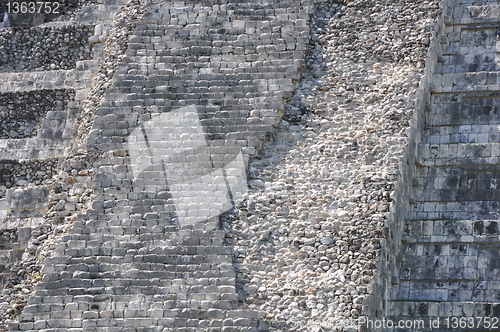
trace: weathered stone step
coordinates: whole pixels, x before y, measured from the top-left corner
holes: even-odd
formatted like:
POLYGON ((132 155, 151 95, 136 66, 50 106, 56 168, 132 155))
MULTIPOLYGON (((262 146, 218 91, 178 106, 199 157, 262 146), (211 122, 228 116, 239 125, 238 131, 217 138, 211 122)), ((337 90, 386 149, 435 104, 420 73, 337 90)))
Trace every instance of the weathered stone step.
POLYGON ((413 187, 422 190, 458 190, 462 189, 475 190, 487 190, 497 188, 496 184, 500 175, 498 165, 479 164, 475 165, 457 165, 433 167, 418 167, 416 177, 413 181, 413 187))
POLYGON ((479 27, 470 26, 461 28, 451 26, 446 29, 456 29, 452 31, 442 40, 442 54, 438 56, 437 67, 435 73, 439 75, 457 73, 464 74, 468 72, 491 72, 498 71, 498 65, 495 60, 497 55, 496 50, 496 34, 497 24, 479 27))
MULTIPOLYGON (((192 247, 197 252, 193 253, 164 253, 146 254, 142 255, 135 252, 127 254, 127 249, 99 246, 100 247, 78 248, 68 248, 64 250, 66 255, 75 258, 92 256, 97 258, 101 255, 105 257, 99 260, 103 263, 108 263, 106 257, 110 257, 114 256, 119 257, 124 257, 129 258, 134 257, 131 262, 144 262, 171 264, 182 262, 184 264, 197 263, 194 261, 200 261, 200 263, 204 263, 214 261, 224 260, 231 255, 231 250, 227 247, 201 246, 192 247), (182 260, 179 259, 182 255, 182 260)), ((164 251, 171 252, 171 250, 161 250, 164 251)))
POLYGON ((472 219, 474 220, 495 219, 500 218, 500 202, 496 201, 481 201, 469 202, 463 201, 465 202, 422 202, 410 203, 410 209, 408 213, 408 219, 419 220, 447 219, 462 220, 472 219))
POLYGON ((500 143, 500 129, 498 124, 488 123, 490 124, 481 124, 477 123, 475 124, 460 124, 436 126, 432 126, 425 128, 423 137, 422 138, 422 144, 442 144, 465 143, 500 143))
POLYGON ((76 13, 75 21, 83 23, 101 23, 110 22, 113 20, 114 16, 123 6, 123 4, 106 4, 104 5, 87 5, 83 6, 81 10, 76 13))
POLYGON ((500 189, 493 188, 495 189, 479 189, 481 190, 474 189, 470 190, 466 189, 451 189, 429 190, 416 190, 414 194, 414 198, 416 202, 420 203, 427 202, 458 202, 471 201, 481 202, 496 201, 500 201, 500 189))
POLYGON ((433 126, 449 126, 472 125, 496 125, 500 123, 500 110, 498 106, 500 99, 500 92, 484 92, 438 94, 432 95, 433 102, 426 114, 426 126, 429 128, 433 126))
MULTIPOLYGON (((500 157, 500 143, 494 142, 466 142, 462 143, 453 143, 431 144, 419 144, 418 149, 418 154, 419 156, 418 163, 425 165, 422 161, 426 161, 429 165, 435 165, 441 163, 445 166, 444 161, 438 161, 441 159, 450 159, 450 163, 453 163, 453 160, 461 160, 465 161, 470 160, 470 164, 481 164, 482 159, 486 158, 494 164, 495 158, 500 157), (436 163, 432 164, 433 159, 436 163)), ((486 141, 489 134, 473 133, 464 133, 459 135, 467 136, 467 141, 486 141)))
POLYGON ((7 160, 18 160, 44 158, 50 158, 62 156, 67 145, 62 141, 55 141, 51 139, 44 139, 31 138, 27 139, 22 139, 14 140, 4 139, 0 140, 0 148, 3 152, 2 159, 7 160))
MULTIPOLYGON (((110 331, 117 332, 127 330, 142 330, 168 332, 188 331, 197 332, 225 331, 244 332, 254 332, 259 330, 249 326, 256 325, 260 316, 259 312, 243 312, 239 310, 227 310, 217 309, 201 310, 192 309, 164 310, 160 308, 147 309, 103 310, 79 310, 67 311, 61 311, 58 319, 45 320, 41 319, 34 322, 24 322, 9 324, 9 331, 44 331, 81 330, 110 331)), ((58 310, 54 308, 50 307, 50 310, 58 310)))
POLYGON ((500 91, 500 78, 498 71, 480 71, 478 72, 441 73, 434 74, 430 89, 434 93, 461 93, 468 92, 491 91, 500 91))
POLYGON ((90 70, 55 70, 53 71, 38 71, 7 73, 2 73, 2 82, 0 85, 0 92, 12 92, 23 91, 44 90, 67 89, 83 89, 88 87, 93 75, 90 70))
POLYGON ((448 33, 442 40, 442 54, 438 56, 438 66, 435 73, 445 74, 446 73, 459 73, 489 71, 498 71, 498 66, 495 60, 496 56, 496 36, 498 23, 486 25, 452 26, 447 26, 446 29, 448 33))
POLYGON ((497 220, 405 220, 404 233, 408 236, 423 236, 427 237, 436 236, 443 236, 452 240, 464 236, 472 236, 476 237, 481 236, 496 236, 500 235, 499 225, 497 220))
POLYGON ((31 29, 20 30, 15 33, 2 35, 2 44, 3 48, 0 51, 0 56, 6 59, 5 55, 16 53, 23 54, 23 59, 20 57, 11 57, 9 61, 0 61, 0 71, 5 72, 21 72, 47 70, 69 70, 75 68, 76 61, 85 60, 89 60, 92 54, 88 39, 93 35, 94 31, 93 26, 83 25, 74 25, 76 26, 54 27, 35 27, 31 29), (58 40, 57 44, 54 40, 58 40))
MULTIPOLYGON (((65 123, 67 115, 67 110, 75 97, 75 93, 73 89, 67 90, 56 89, 58 90, 34 90, 25 92, 3 93, 0 94, 0 110, 3 116, 0 125, 0 139, 19 139, 37 136, 37 129, 41 127, 52 132, 56 132, 58 127, 65 123)), ((62 132, 64 128, 61 128, 59 135, 48 135, 42 136, 38 135, 39 138, 62 138, 62 132)))

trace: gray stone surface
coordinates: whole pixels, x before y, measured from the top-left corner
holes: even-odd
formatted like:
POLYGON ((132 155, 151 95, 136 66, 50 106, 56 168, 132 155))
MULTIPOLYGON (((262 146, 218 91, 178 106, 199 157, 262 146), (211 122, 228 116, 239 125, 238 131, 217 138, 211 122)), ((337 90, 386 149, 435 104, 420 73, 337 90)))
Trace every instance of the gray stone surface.
MULTIPOLYGON (((179 204, 174 211, 172 203, 176 196, 162 194, 160 172, 146 170, 140 177, 134 174, 128 151, 129 140, 135 129, 153 122, 160 114, 183 110, 184 106, 191 105, 200 124, 201 135, 208 145, 207 150, 216 170, 230 165, 236 149, 243 152, 242 166, 273 130, 284 108, 284 98, 290 96, 300 72, 308 42, 309 3, 281 4, 277 3, 229 3, 213 6, 201 2, 149 3, 145 14, 131 35, 126 53, 113 76, 110 86, 96 110, 87 145, 98 157, 94 165, 96 172, 90 183, 94 196, 91 208, 79 215, 78 220, 60 240, 53 256, 45 260, 42 283, 30 299, 18 325, 11 324, 10 330, 78 329, 97 330, 102 327, 114 326, 119 329, 177 331, 252 331, 257 328, 260 312, 252 310, 238 310, 231 249, 224 245, 225 232, 218 230, 217 222, 212 219, 186 227, 179 220, 179 204)), ((186 165, 183 171, 196 170, 194 162, 203 164, 198 150, 187 150, 174 161, 186 165)), ((207 197, 218 195, 215 184, 200 186, 189 180, 194 189, 207 197)), ((53 206, 50 211, 70 212, 77 210, 76 204, 65 199, 53 206)), ((147 144, 158 145, 166 138, 149 131, 145 137, 147 144)), ((200 195, 200 200, 189 201, 190 209, 203 214, 205 203, 200 195)), ((76 185, 80 180, 70 173, 59 177, 76 185)), ((186 132, 178 142, 192 142, 194 133, 186 132)), ((168 185, 173 191, 175 180, 168 185)), ((90 38, 92 44, 100 38, 90 38)), ((103 32, 96 27, 96 35, 103 32)))
MULTIPOLYGON (((0 233, 0 259, 0 284, 17 282, 18 292, 29 294, 37 280, 42 279, 23 312, 8 328, 14 331, 228 331, 332 329, 331 322, 359 316, 405 318, 453 315, 497 315, 497 278, 496 242, 498 149, 496 37, 498 1, 443 1, 445 14, 429 41, 423 17, 418 32, 405 30, 404 15, 413 19, 409 4, 379 8, 358 0, 332 5, 309 28, 313 1, 261 2, 248 3, 229 0, 217 4, 185 0, 129 4, 124 10, 112 0, 85 7, 70 20, 49 23, 40 28, 64 31, 83 23, 96 27, 88 42, 93 45, 94 59, 72 63, 68 70, 9 74, 0 91, 12 93, 57 89, 77 89, 75 99, 62 112, 43 112, 38 137, 0 140, 6 165, 24 164, 33 172, 37 163, 59 163, 47 189, 38 177, 9 171, 3 181, 17 184, 5 192, 0 211, 5 227, 0 233), (245 203, 219 220, 218 213, 226 211, 236 199, 231 193, 242 167, 231 164, 242 151, 241 162, 249 165, 250 191, 245 203), (430 43, 431 52, 419 90, 414 94, 424 51, 430 43), (41 274, 29 257, 47 257, 41 274), (308 72, 294 94, 309 49, 308 72), (263 148, 263 143, 274 136, 282 145, 263 148), (145 153, 153 151, 164 153, 160 159, 145 153), (185 114, 183 119, 166 117, 170 114, 185 114), (411 98, 417 100, 413 120, 411 98), (196 214, 183 216, 180 211, 192 211, 196 214), (149 167, 137 166, 138 158, 149 167), (379 255, 378 271, 373 263, 379 255), (130 146, 139 145, 135 155, 130 146), (187 119, 193 126, 185 130, 187 119)), ((19 314, 24 304, 10 304, 9 318, 19 314)))
MULTIPOLYGON (((400 235, 394 236, 388 243, 392 248, 392 285, 386 288, 387 309, 380 317, 389 317, 396 321, 400 319, 423 319, 427 326, 420 331, 450 330, 445 321, 446 317, 496 317, 499 299, 496 283, 498 244, 498 190, 496 185, 498 170, 498 122, 496 97, 498 65, 496 61, 498 32, 498 1, 451 1, 445 3, 445 25, 439 26, 436 38, 442 42, 434 44, 434 55, 438 61, 434 68, 428 67, 430 78, 428 104, 422 109, 420 125, 417 129, 415 154, 411 156, 407 176, 407 206, 403 201, 394 207, 396 218, 392 228, 400 227, 400 235), (428 319, 441 320, 439 327, 432 329, 428 319)), ((471 328, 456 328, 457 331, 482 331, 486 328, 482 323, 471 328)), ((408 331, 412 329, 391 329, 397 331, 408 331)), ((388 284, 390 274, 386 278, 388 284)))

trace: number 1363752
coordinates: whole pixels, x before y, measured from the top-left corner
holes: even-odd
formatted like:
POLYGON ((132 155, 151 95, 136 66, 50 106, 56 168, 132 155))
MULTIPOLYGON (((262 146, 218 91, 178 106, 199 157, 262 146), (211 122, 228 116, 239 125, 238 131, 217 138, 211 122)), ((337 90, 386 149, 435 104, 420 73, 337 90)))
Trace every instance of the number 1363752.
POLYGON ((34 1, 32 2, 7 2, 7 12, 10 14, 27 14, 25 13, 34 14, 38 13, 47 14, 59 14, 61 4, 57 2, 34 1))

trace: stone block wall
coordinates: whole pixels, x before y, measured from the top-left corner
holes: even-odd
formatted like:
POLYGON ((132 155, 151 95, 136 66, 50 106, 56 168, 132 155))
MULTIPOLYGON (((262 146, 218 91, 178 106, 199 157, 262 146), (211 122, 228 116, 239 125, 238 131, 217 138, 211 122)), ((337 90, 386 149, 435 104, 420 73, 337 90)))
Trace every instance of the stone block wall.
MULTIPOLYGON (((400 230, 398 236, 390 236, 386 245, 387 254, 382 256, 390 273, 385 275, 385 308, 376 314, 381 318, 390 318, 395 322, 401 320, 421 320, 425 324, 418 330, 425 331, 437 330, 482 331, 488 328, 482 323, 464 327, 450 325, 451 317, 497 317, 498 295, 495 278, 497 263, 493 257, 497 255, 497 206, 498 194, 496 185, 498 136, 496 98, 498 65, 496 61, 498 33, 497 27, 499 4, 495 1, 445 1, 443 20, 436 30, 439 34, 430 58, 437 60, 436 64, 428 67, 427 86, 422 86, 428 94, 422 101, 428 104, 418 113, 420 126, 414 132, 415 144, 410 146, 410 154, 403 169, 403 178, 407 185, 401 187, 399 197, 405 199, 393 205, 395 212, 389 232, 400 230), (431 320, 438 322, 434 329, 430 326, 431 320)), ((412 328, 393 327, 385 330, 408 331, 412 328)))
MULTIPOLYGON (((310 37, 309 21, 315 1, 261 2, 181 0, 169 1, 131 2, 121 10, 121 4, 104 2, 99 6, 84 6, 72 22, 51 22, 40 29, 53 29, 60 38, 66 34, 66 26, 84 21, 90 27, 80 50, 93 48, 95 63, 87 56, 61 69, 42 63, 34 73, 8 72, 9 82, 0 86, 5 96, 32 95, 55 88, 76 93, 58 105, 62 110, 43 110, 35 121, 42 124, 36 139, 27 138, 35 132, 29 129, 0 141, 4 161, 3 182, 20 186, 3 191, 3 228, 0 234, 0 257, 9 262, 0 266, 2 283, 12 283, 12 265, 33 254, 50 251, 42 272, 43 277, 19 319, 8 326, 13 331, 109 330, 124 331, 253 331, 263 327, 261 311, 239 308, 233 253, 225 240, 233 234, 221 231, 218 217, 245 199, 246 166, 273 133, 300 78, 310 37), (51 171, 52 183, 39 182, 51 171), (85 89, 94 77, 92 90, 85 89), (28 210, 41 211, 34 217, 28 210), (63 223, 53 228, 52 221, 63 223)), ((442 2, 443 16, 434 29, 426 71, 417 94, 418 103, 408 133, 406 156, 390 160, 400 165, 399 181, 392 196, 392 174, 380 185, 380 178, 367 176, 354 190, 368 202, 373 191, 384 204, 369 206, 361 213, 357 203, 347 202, 341 214, 315 210, 315 226, 299 232, 289 244, 308 251, 321 274, 346 265, 370 244, 363 283, 376 273, 372 286, 353 285, 360 271, 339 271, 332 277, 346 288, 334 290, 336 301, 315 303, 310 289, 300 291, 300 306, 342 314, 355 318, 362 303, 369 317, 387 318, 444 317, 446 313, 466 314, 472 312, 496 314, 496 220, 496 138, 496 31, 498 4, 494 1, 449 1, 442 2), (387 219, 377 270, 373 269, 372 255, 378 248, 378 234, 348 233, 347 242, 332 235, 360 224, 357 218, 374 223, 387 219), (319 240, 310 234, 328 234, 319 240), (385 215, 387 205, 392 199, 391 211, 385 215)), ((243 220, 254 222, 256 205, 263 212, 282 198, 273 195, 244 207, 243 220)), ((337 151, 338 159, 355 160, 359 151, 356 139, 342 136, 339 140, 349 146, 337 151)), ((258 226, 263 247, 283 229, 271 232, 266 224, 258 226)), ((317 126, 333 135, 337 108, 317 126)), ((346 86, 335 93, 355 95, 361 87, 346 86)), ((375 163, 376 149, 364 159, 363 167, 375 163)), ((387 120, 399 119, 398 111, 383 113, 387 120)), ((252 188, 266 188, 267 182, 253 180, 252 188)), ((279 208, 278 215, 287 216, 287 207, 279 208)), ((343 78, 362 74, 344 72, 343 78)), ((21 65, 12 65, 9 70, 21 70, 21 65)), ((335 177, 344 190, 343 177, 335 177)), ((373 76, 381 66, 373 64, 373 76)), ((268 291, 261 285, 258 296, 268 291)), ((312 190, 300 183, 300 190, 312 190)), ((377 99, 371 95, 364 102, 377 99)))

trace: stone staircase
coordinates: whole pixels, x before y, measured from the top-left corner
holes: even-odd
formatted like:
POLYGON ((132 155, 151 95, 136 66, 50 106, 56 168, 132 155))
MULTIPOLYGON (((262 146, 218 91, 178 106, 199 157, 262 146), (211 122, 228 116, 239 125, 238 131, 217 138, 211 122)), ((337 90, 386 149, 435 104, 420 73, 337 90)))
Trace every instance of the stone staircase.
POLYGON ((85 212, 62 239, 53 256, 45 261, 43 279, 18 321, 9 325, 10 331, 257 331, 261 312, 239 309, 238 305, 231 248, 224 245, 225 233, 219 229, 218 215, 228 210, 235 201, 233 177, 246 176, 244 164, 257 150, 273 130, 284 109, 284 99, 290 96, 299 77, 309 39, 308 21, 313 1, 294 1, 283 3, 266 1, 249 3, 233 0, 214 2, 187 0, 183 1, 152 1, 147 4, 147 11, 129 40, 125 58, 119 63, 109 91, 97 109, 88 143, 89 151, 98 153, 93 186, 95 198, 91 209, 85 212), (148 168, 133 162, 133 145, 142 145, 138 159, 151 164, 148 168), (177 178, 165 180, 165 170, 182 174, 177 178), (166 157, 158 160, 152 151, 166 157), (236 159, 241 169, 231 166, 236 159), (180 214, 183 209, 189 211, 185 217, 180 214))
POLYGON ((98 330, 104 328, 113 331, 135 330, 144 329, 151 331, 219 331, 252 331, 258 320, 258 313, 240 310, 233 310, 236 297, 231 249, 223 245, 225 233, 216 229, 216 224, 207 224, 204 229, 178 231, 176 226, 166 226, 142 220, 133 222, 129 227, 96 225, 92 232, 88 222, 75 225, 57 250, 66 255, 45 260, 44 273, 46 277, 24 311, 22 321, 17 325, 20 330, 48 330, 53 329, 98 330), (172 239, 165 239, 165 233, 170 235, 172 239))
POLYGON ((423 319, 426 327, 417 329, 396 328, 397 331, 489 331, 488 327, 476 320, 473 324, 462 326, 452 326, 452 317, 500 317, 500 262, 498 258, 500 243, 498 221, 500 214, 500 142, 500 82, 498 56, 500 12, 500 1, 471 1, 459 0, 453 2, 447 12, 446 33, 442 41, 442 53, 432 83, 430 105, 426 114, 426 123, 416 162, 416 173, 413 183, 413 197, 410 203, 410 210, 404 223, 402 250, 398 290, 389 309, 393 321, 423 319), (429 318, 435 321, 438 317, 440 324, 430 327, 429 318))

